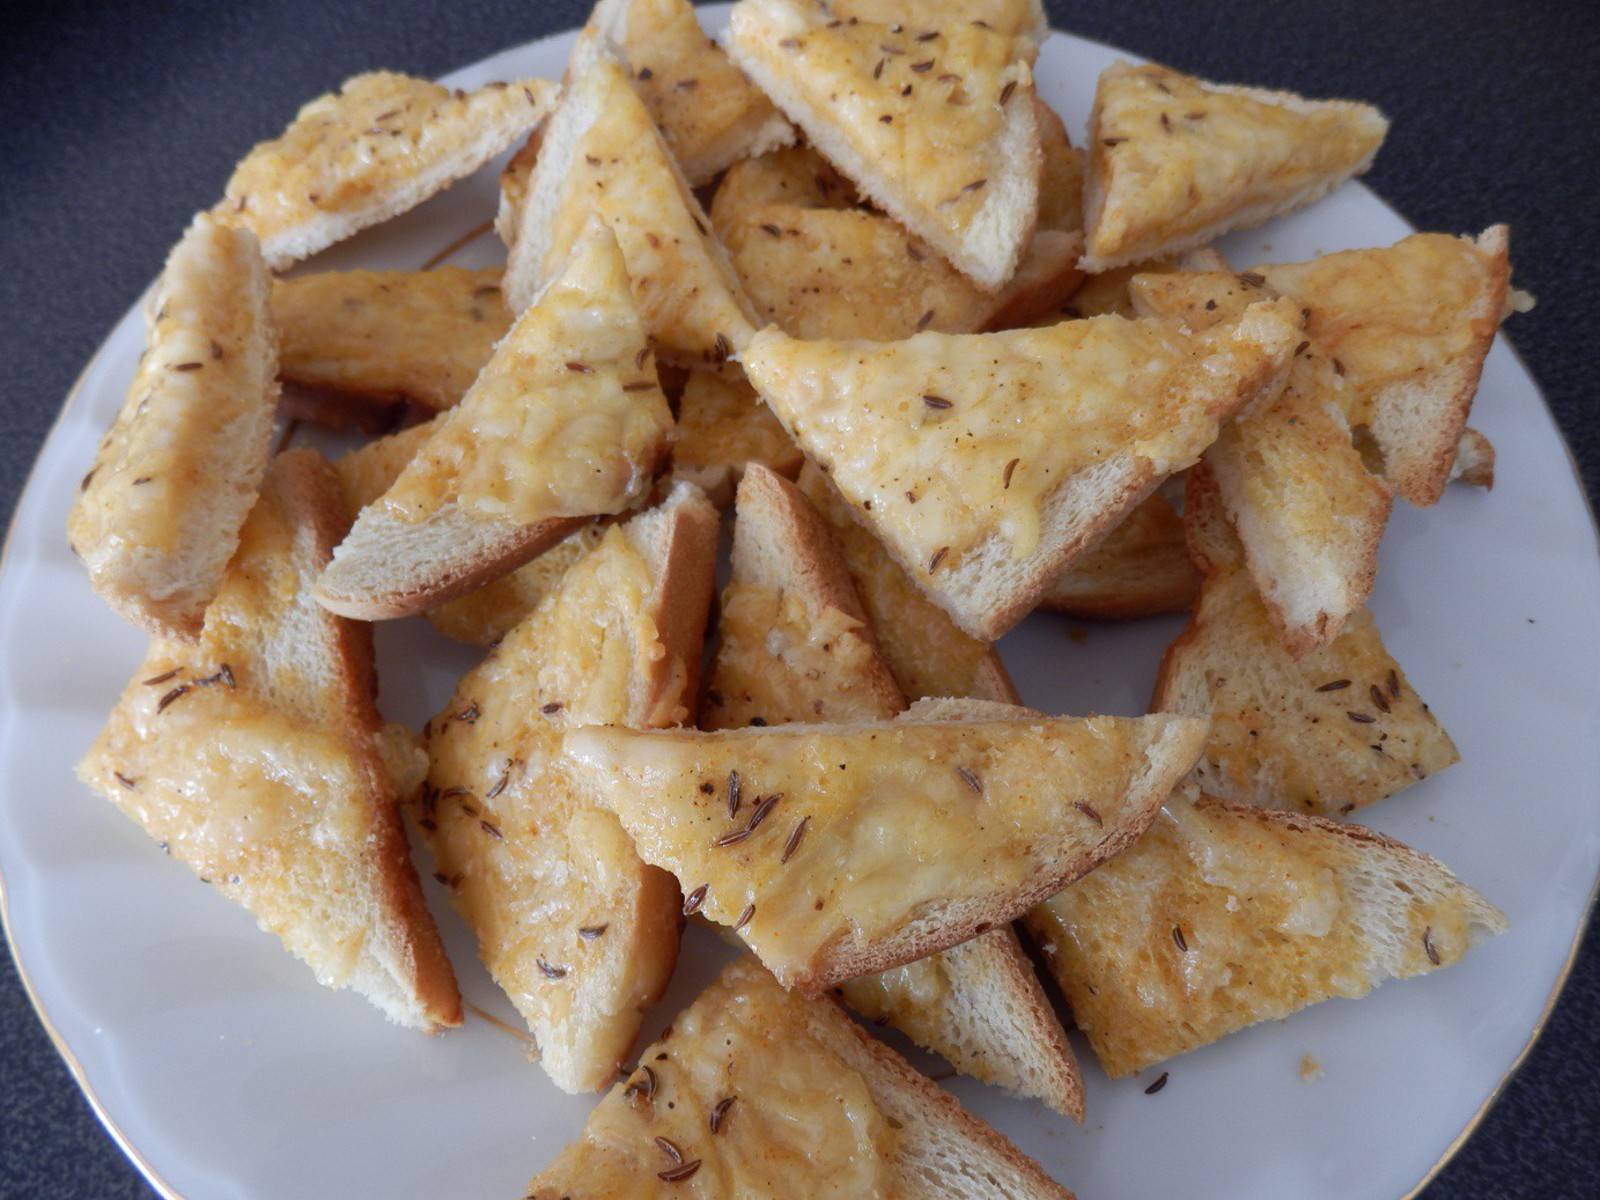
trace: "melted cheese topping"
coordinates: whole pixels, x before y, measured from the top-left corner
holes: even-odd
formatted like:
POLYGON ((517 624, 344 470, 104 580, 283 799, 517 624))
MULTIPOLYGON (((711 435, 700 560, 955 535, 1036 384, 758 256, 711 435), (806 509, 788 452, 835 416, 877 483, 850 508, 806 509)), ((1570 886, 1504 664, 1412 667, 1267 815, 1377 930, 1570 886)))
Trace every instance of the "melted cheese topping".
POLYGON ((462 174, 495 153, 539 120, 554 96, 554 86, 541 80, 491 84, 471 94, 454 93, 437 84, 391 72, 372 72, 347 80, 339 90, 307 103, 280 137, 258 144, 236 167, 216 212, 227 220, 250 227, 266 243, 314 220, 342 214, 356 214, 391 201, 402 190, 489 140, 455 175, 462 174))
POLYGON ((1011 165, 996 159, 1009 104, 1032 104, 1031 76, 1024 61, 1023 39, 967 22, 951 22, 926 28, 868 21, 837 21, 824 9, 774 3, 742 6, 734 14, 731 35, 741 51, 766 63, 828 118, 830 131, 884 175, 905 202, 958 238, 980 217, 990 198, 990 187, 1011 165))
POLYGON ((547 278, 594 214, 599 214, 616 236, 624 257, 633 296, 649 333, 662 352, 677 359, 718 363, 743 347, 752 331, 746 307, 724 252, 712 240, 698 204, 683 181, 649 115, 617 63, 602 60, 575 83, 562 105, 595 112, 591 125, 576 134, 580 137, 541 245, 546 247, 540 275, 547 278))
POLYGON ((866 1078, 840 1058, 816 1032, 807 1004, 824 1004, 787 994, 755 964, 744 959, 731 965, 672 1026, 667 1035, 640 1055, 640 1067, 626 1083, 618 1083, 593 1111, 581 1137, 531 1183, 531 1196, 725 1197, 784 1198, 798 1195, 873 1200, 902 1194, 894 1177, 897 1126, 878 1106, 866 1078), (681 1180, 661 1179, 662 1174, 690 1163, 699 1164, 681 1180), (665 1151, 660 1138, 676 1150, 680 1163, 665 1151))
POLYGON ((280 373, 283 378, 307 386, 382 398, 404 398, 437 410, 450 407, 464 395, 513 322, 501 296, 499 269, 470 270, 448 266, 420 272, 330 271, 275 282, 271 312, 280 337, 280 373))
POLYGON ((266 302, 269 279, 254 237, 200 215, 171 254, 151 304, 146 348, 119 414, 102 441, 94 468, 86 477, 69 522, 70 541, 93 570, 118 560, 148 555, 181 555, 204 537, 215 517, 212 504, 195 504, 196 497, 215 496, 248 509, 248 496, 235 497, 233 487, 254 487, 265 461, 275 399, 273 338, 266 302), (260 449, 260 461, 239 461, 239 451, 260 449), (255 425, 260 437, 241 440, 239 429, 255 425))
POLYGON ((899 343, 798 342, 769 330, 757 335, 743 361, 750 379, 804 449, 830 470, 833 481, 852 503, 868 510, 873 524, 903 563, 925 576, 958 564, 964 553, 996 535, 1009 543, 1014 558, 1026 558, 1039 546, 1043 503, 1078 472, 1128 457, 1146 460, 1158 477, 1189 466, 1216 436, 1218 422, 1277 376, 1292 346, 1291 306, 1282 301, 1275 310, 1262 307, 1241 325, 1194 336, 1177 321, 1128 321, 1114 317, 1062 322, 1052 327, 967 337, 924 333, 899 343))
MULTIPOLYGON (((1315 828, 1288 828, 1213 804, 1192 805, 1174 797, 1137 845, 1032 912, 1028 923, 1103 1066, 1116 1078, 1263 1020, 1279 1018, 1326 998, 1364 996, 1381 977, 1377 954, 1361 923, 1375 914, 1361 912, 1341 873, 1351 852, 1342 834, 1315 828)), ((1400 970, 1407 975, 1431 968, 1422 939, 1424 929, 1443 961, 1453 961, 1470 943, 1466 912, 1453 898, 1416 896, 1402 924, 1410 930, 1400 970)))
POLYGON ((403 521, 423 521, 450 502, 487 518, 530 524, 552 517, 615 513, 634 505, 649 488, 657 459, 670 436, 671 416, 651 362, 642 326, 626 289, 627 273, 613 236, 596 221, 574 248, 567 267, 518 320, 459 406, 447 417, 383 498, 386 509, 403 521))
POLYGON ((1161 67, 1117 65, 1101 75, 1089 134, 1091 192, 1098 193, 1089 213, 1088 257, 1108 263, 1149 256, 1232 218, 1258 221, 1322 181, 1340 179, 1361 168, 1381 144, 1388 124, 1374 108, 1341 102, 1309 104, 1294 97, 1267 99, 1209 85, 1161 67))
POLYGON ((814 612, 798 594, 734 579, 723 592, 718 627, 721 640, 712 673, 702 728, 720 729, 794 722, 842 722, 882 720, 895 714, 885 711, 880 691, 870 685, 877 672, 876 653, 861 623, 832 606, 814 612))
POLYGON ((1269 286, 1309 308, 1307 331, 1339 366, 1354 393, 1346 408, 1352 425, 1371 423, 1374 404, 1386 389, 1417 379, 1480 354, 1485 336, 1491 336, 1502 315, 1492 297, 1505 286, 1505 263, 1476 248, 1471 239, 1437 234, 1417 234, 1386 248, 1334 253, 1309 262, 1254 268, 1269 286))
POLYGON ((579 729, 568 735, 565 753, 629 830, 642 856, 675 872, 689 893, 705 885, 702 912, 718 923, 734 925, 754 906, 741 930, 746 941, 781 980, 805 979, 827 947, 845 938, 871 944, 898 930, 927 903, 1007 895, 1044 870, 1081 860, 1121 825, 1139 820, 1138 801, 1127 793, 1151 770, 1146 750, 1162 727, 1149 720, 1087 719, 893 723, 853 727, 794 726, 718 733, 637 735, 620 730, 579 729), (770 796, 776 796, 749 837, 738 837, 770 796), (729 816, 730 773, 738 772, 738 811, 729 816), (1100 822, 1072 804, 1079 800, 1093 807, 1100 822))
POLYGON ((677 428, 673 454, 674 474, 695 480, 709 493, 721 491, 743 474, 745 464, 755 461, 785 476, 792 476, 801 466, 805 457, 736 366, 715 371, 697 370, 691 372, 679 402, 677 428))
POLYGON ((890 26, 905 22, 908 14, 913 17, 908 26, 914 34, 963 23, 1004 35, 1041 42, 1049 31, 1038 0, 920 0, 910 7, 902 0, 830 0, 828 7, 835 18, 876 23, 890 26))
POLYGON ((990 645, 959 630, 943 610, 926 598, 903 569, 884 550, 876 535, 855 519, 848 504, 819 469, 808 463, 799 477, 799 486, 830 526, 883 655, 908 701, 926 697, 960 697, 973 695, 980 667, 993 654, 990 645))
POLYGON ((634 84, 686 175, 693 181, 706 181, 741 154, 751 136, 765 124, 782 120, 769 100, 754 87, 702 30, 687 0, 631 0, 619 24, 621 55, 632 69, 634 84))
POLYGON ((641 863, 615 817, 586 803, 564 772, 558 753, 562 728, 588 722, 653 723, 680 717, 688 667, 677 662, 660 708, 642 713, 633 698, 665 653, 650 613, 654 586, 648 566, 620 529, 612 528, 598 547, 569 569, 557 590, 459 685, 448 709, 430 724, 430 775, 419 817, 453 901, 475 931, 482 960, 534 1031, 546 1070, 567 1090, 600 1087, 633 1039, 641 1012, 664 986, 676 946, 677 892, 671 880, 641 863))

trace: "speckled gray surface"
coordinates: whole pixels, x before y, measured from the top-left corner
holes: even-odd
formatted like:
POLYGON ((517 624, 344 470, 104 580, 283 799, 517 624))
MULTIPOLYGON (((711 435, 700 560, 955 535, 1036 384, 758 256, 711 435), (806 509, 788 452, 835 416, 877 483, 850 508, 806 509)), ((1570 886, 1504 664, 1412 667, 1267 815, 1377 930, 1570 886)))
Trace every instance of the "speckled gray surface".
MULTIPOLYGON (((242 149, 277 130, 299 102, 361 69, 384 66, 430 76, 582 19, 584 0, 395 0, 347 8, 316 0, 260 0, 246 7, 197 3, 8 5, 0 15, 0 356, 0 518, 8 515, 43 436, 84 361, 153 275, 190 213, 210 202, 242 149)), ((1315 95, 1353 94, 1382 104, 1396 124, 1369 182, 1420 227, 1465 231, 1506 220, 1513 226, 1517 281, 1540 296, 1539 309, 1516 320, 1513 337, 1551 401, 1594 495, 1600 484, 1600 417, 1593 404, 1593 261, 1600 248, 1600 128, 1585 97, 1600 67, 1600 4, 1549 1, 1511 6, 1500 0, 1282 0, 1278 3, 1049 4, 1056 24, 1214 78, 1290 87, 1315 95)), ((1600 1185, 1600 941, 1592 932, 1544 1037, 1473 1139, 1433 1185, 1429 1197, 1592 1196, 1600 1185)), ((94 1121, 29 1008, 8 955, 0 957, 0 1197, 114 1198, 152 1195, 94 1121)))

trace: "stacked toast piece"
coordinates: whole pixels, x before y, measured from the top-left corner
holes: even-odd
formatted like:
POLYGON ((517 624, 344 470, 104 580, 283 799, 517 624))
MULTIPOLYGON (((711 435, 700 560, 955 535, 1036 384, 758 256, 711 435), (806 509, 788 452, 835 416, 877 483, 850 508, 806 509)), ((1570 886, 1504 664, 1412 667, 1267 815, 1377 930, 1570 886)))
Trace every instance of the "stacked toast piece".
POLYGON ((1494 448, 1466 424, 1485 356, 1514 293, 1505 227, 1234 270, 1211 242, 1312 202, 1370 166, 1388 126, 1372 106, 1210 83, 1162 66, 1118 63, 1101 76, 1081 149, 1034 85, 1046 25, 1037 0, 740 0, 721 43, 706 38, 686 0, 600 0, 559 83, 515 79, 462 93, 389 72, 357 76, 251 152, 176 247, 149 304, 148 351, 72 510, 69 533, 97 591, 153 642, 80 772, 174 855, 251 912, 329 985, 354 987, 398 1023, 431 1030, 460 1024, 462 1000, 411 859, 407 826, 557 1088, 606 1094, 581 1137, 533 1180, 531 1195, 646 1194, 691 1182, 705 1195, 1066 1196, 1042 1170, 845 1014, 892 1027, 966 1074, 1084 1121, 1084 1081, 1065 1029, 1075 1023, 1107 1075, 1118 1077, 1315 1002, 1448 965, 1506 919, 1442 864, 1343 819, 1457 762, 1458 750, 1386 646, 1367 607, 1393 503, 1438 504, 1450 479, 1491 485, 1494 448), (1187 611, 1144 716, 1052 715, 1023 706, 994 643, 1036 609, 1117 621, 1187 611), (280 274, 323 248, 413 207, 522 141, 500 176, 502 267, 280 274), (417 616, 483 653, 420 732, 379 716, 369 623, 417 616), (634 1044, 695 928, 710 924, 746 951, 635 1061, 634 1044), (313 449, 271 450, 277 415, 370 437, 331 464, 313 449), (722 518, 733 524, 727 585, 714 596, 722 518), (1052 1003, 1025 941, 1066 1004, 1052 1003))

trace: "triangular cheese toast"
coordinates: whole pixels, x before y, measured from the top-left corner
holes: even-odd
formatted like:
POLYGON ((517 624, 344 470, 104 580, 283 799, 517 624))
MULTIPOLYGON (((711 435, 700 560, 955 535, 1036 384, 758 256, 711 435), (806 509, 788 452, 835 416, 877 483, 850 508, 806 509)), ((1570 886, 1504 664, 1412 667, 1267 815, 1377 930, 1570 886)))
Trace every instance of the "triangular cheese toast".
POLYGON ((438 419, 435 430, 381 499, 364 509, 316 587, 319 600, 334 611, 370 619, 409 615, 457 596, 510 571, 572 530, 574 518, 625 511, 644 498, 670 439, 672 420, 630 292, 622 255, 610 230, 596 218, 572 249, 567 264, 516 322, 459 405, 438 419))
POLYGON ((960 696, 1011 704, 1020 700, 998 654, 988 642, 971 637, 957 628, 943 609, 926 598, 906 572, 893 559, 815 463, 807 461, 798 476, 797 485, 829 527, 834 542, 846 564, 870 626, 875 630, 880 650, 908 701, 931 697, 960 696))
POLYGON ((278 390, 276 340, 269 316, 270 279, 253 234, 227 227, 203 214, 197 216, 170 256, 149 302, 146 347, 120 412, 100 443, 94 465, 83 478, 68 521, 69 545, 87 567, 94 590, 123 616, 155 635, 192 640, 199 633, 206 605, 217 592, 267 466, 278 390))
POLYGON ((748 956, 734 962, 683 1012, 591 1113, 582 1135, 530 1182, 528 1200, 560 1200, 580 1196, 674 1197, 688 1195, 778 1200, 789 1197, 898 1197, 910 1200, 1007 1196, 1019 1200, 1073 1200, 1031 1160, 829 1002, 788 993, 748 956))
MULTIPOLYGON (((1242 541, 1248 568, 1292 655, 1300 656, 1332 641, 1370 596, 1376 572, 1378 547, 1394 501, 1391 487, 1369 472, 1355 444, 1347 416, 1356 395, 1317 337, 1303 340, 1280 398, 1225 426, 1205 455, 1224 506, 1242 541)), ((1135 277, 1129 286, 1134 306, 1141 315, 1178 317, 1197 329, 1234 318, 1265 295, 1253 275, 1178 273, 1135 277)))
POLYGON ((1107 1074, 1120 1078, 1261 1021, 1278 1019, 1332 997, 1359 998, 1388 978, 1405 978, 1454 964, 1478 939, 1506 930, 1505 915, 1435 860, 1360 826, 1175 794, 1138 845, 1034 910, 1025 922, 1107 1074))
POLYGON ((1042 0, 920 0, 908 5, 905 0, 828 0, 827 6, 834 17, 847 23, 868 22, 891 26, 908 23, 915 35, 959 23, 1018 39, 1018 54, 1031 65, 1050 31, 1042 0))
MULTIPOLYGON (((719 640, 699 724, 709 730, 763 723, 888 720, 906 707, 867 626, 847 569, 822 519, 794 486, 754 465, 739 486, 731 576, 720 607, 719 640)), ((847 1004, 868 1018, 890 1024, 946 1058, 962 1073, 1032 1096, 1082 1121, 1083 1086, 1065 1036, 1013 931, 1004 924, 945 952, 841 985, 847 1004)))
POLYGON ((418 272, 376 271, 323 272, 274 281, 271 314, 279 335, 279 375, 287 383, 334 394, 354 405, 392 406, 397 401, 436 411, 452 407, 466 392, 512 324, 512 316, 501 298, 499 269, 474 270, 445 266, 418 272))
POLYGON ((1432 234, 1412 235, 1389 247, 1336 253, 1302 263, 1258 266, 1245 273, 1308 310, 1307 332, 1324 349, 1355 394, 1349 424, 1368 428, 1383 459, 1383 472, 1403 498, 1418 506, 1436 503, 1446 485, 1489 348, 1507 309, 1510 275, 1508 228, 1495 225, 1475 238, 1432 234))
POLYGON ((409 210, 486 163, 544 118, 559 91, 553 83, 534 79, 488 85, 471 93, 455 92, 432 82, 390 72, 373 72, 352 77, 337 90, 305 104, 281 136, 257 145, 237 166, 215 211, 218 218, 254 231, 270 268, 282 269, 362 230, 409 210))
POLYGON ((1298 309, 1281 301, 1250 308, 1241 320, 1196 334, 1177 321, 1103 317, 985 335, 920 334, 901 342, 797 341, 770 329, 755 336, 742 359, 748 377, 802 448, 823 467, 914 580, 970 635, 992 641, 1020 621, 1073 559, 1088 550, 1167 476, 1190 465, 1217 436, 1220 421, 1276 394, 1300 339, 1298 309))
POLYGON ((457 986, 412 865, 396 805, 417 784, 424 764, 409 731, 383 724, 374 703, 371 637, 366 628, 327 613, 312 601, 309 588, 346 520, 339 486, 326 462, 314 451, 298 449, 275 459, 196 646, 156 641, 78 771, 175 856, 248 911, 330 986, 356 989, 400 1024, 428 1030, 461 1023, 457 986))
MULTIPOLYGON (((535 609, 547 594, 558 584, 569 567, 598 544, 606 529, 602 522, 587 522, 516 570, 459 597, 426 610, 424 615, 440 632, 459 642, 486 646, 494 644, 535 609)), ((334 464, 346 493, 348 511, 355 513, 378 500, 387 491, 434 430, 432 421, 371 441, 341 456, 334 464)))
POLYGON ((1208 243, 1230 230, 1250 227, 1313 201, 1369 166, 1386 134, 1389 122, 1372 106, 1344 101, 1312 101, 1291 93, 1210 84, 1157 65, 1134 66, 1121 61, 1101 73, 1089 124, 1085 211, 1087 246, 1084 268, 1096 273, 1143 259, 1172 254, 1208 243))
POLYGON ((598 47, 609 51, 629 70, 635 86, 689 183, 695 187, 709 182, 734 163, 795 142, 795 130, 761 92, 752 85, 702 29, 688 0, 600 0, 593 10, 567 69, 576 78, 595 60, 598 47))
POLYGON ((804 0, 742 0, 731 12, 727 43, 734 60, 806 134, 810 142, 883 209, 985 289, 998 290, 1010 279, 1036 225, 1042 156, 1029 60, 1030 39, 959 19, 947 10, 910 16, 911 25, 840 19, 825 5, 804 0))
POLYGON ((680 364, 719 363, 744 347, 751 330, 750 312, 725 254, 645 107, 619 64, 604 55, 573 81, 541 135, 541 148, 517 216, 503 285, 514 312, 523 308, 558 270, 571 245, 595 214, 611 228, 620 246, 639 313, 659 354, 680 364))
POLYGON ((1126 516, 1104 539, 1052 583, 1040 601, 1041 608, 1085 619, 1127 620, 1189 609, 1198 591, 1199 577, 1188 554, 1182 517, 1166 497, 1157 491, 1126 516))
POLYGON ((695 489, 684 486, 666 504, 607 531, 601 543, 578 561, 532 615, 512 630, 484 662, 461 679, 451 703, 425 730, 431 766, 417 816, 453 901, 475 932, 483 962, 530 1026, 544 1070, 566 1091, 595 1090, 610 1081, 637 1033, 642 1013, 664 990, 677 955, 680 897, 672 877, 640 861, 614 816, 585 802, 567 779, 557 755, 562 729, 597 721, 653 727, 689 717, 713 577, 717 525, 715 512, 695 489))
POLYGON ((598 802, 615 811, 644 859, 674 871, 687 894, 685 908, 735 928, 782 983, 812 992, 948 948, 1011 919, 1137 839, 1176 780, 1189 770, 1205 739, 1206 722, 1175 717, 1054 719, 1010 710, 1007 719, 962 720, 912 711, 895 721, 853 725, 794 725, 724 731, 641 733, 618 728, 574 729, 565 736, 564 756, 598 802))
POLYGON ((1342 816, 1384 798, 1459 761, 1455 745, 1385 649, 1370 613, 1362 607, 1351 615, 1337 639, 1296 659, 1286 648, 1244 564, 1239 542, 1229 525, 1207 463, 1190 472, 1185 515, 1192 547, 1204 577, 1196 609, 1185 632, 1166 650, 1151 708, 1211 718, 1211 730, 1195 776, 1206 790, 1231 801, 1342 816))
POLYGON ((821 517, 795 487, 757 463, 748 467, 738 490, 730 578, 719 605, 718 640, 700 713, 699 727, 708 730, 794 723, 850 723, 888 720, 905 708, 905 700, 878 649, 846 568, 821 517))

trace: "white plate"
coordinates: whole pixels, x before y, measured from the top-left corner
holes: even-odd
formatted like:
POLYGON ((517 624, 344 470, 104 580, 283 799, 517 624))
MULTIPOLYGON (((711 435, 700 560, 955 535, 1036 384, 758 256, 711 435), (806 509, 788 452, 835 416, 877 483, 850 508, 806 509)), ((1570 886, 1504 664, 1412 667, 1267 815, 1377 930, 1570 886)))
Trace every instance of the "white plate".
MULTIPOLYGON (((1145 1080, 1106 1081, 1083 1045, 1090 1119, 1084 1128, 964 1079, 947 1086, 1087 1200, 1186 1192, 1213 1196, 1398 1197, 1422 1181, 1481 1112, 1542 1022, 1587 910, 1600 858, 1600 582, 1594 529, 1564 446, 1533 382, 1503 341, 1490 352, 1473 420, 1497 445, 1499 482, 1492 495, 1455 485, 1432 511, 1399 506, 1385 541, 1374 609, 1388 644, 1458 742, 1464 762, 1370 812, 1372 825, 1440 858, 1507 911, 1512 930, 1436 976, 1386 986, 1362 1003, 1333 1002, 1170 1062, 1166 1089, 1147 1097, 1145 1080), (1326 1068, 1316 1083, 1298 1075, 1307 1052, 1326 1068)), ((160 853, 137 828, 76 782, 71 770, 142 654, 142 638, 95 600, 62 532, 74 488, 121 399, 141 346, 143 322, 130 310, 91 363, 44 449, 18 509, 0 587, 0 867, 9 893, 8 936, 42 1012, 102 1119, 165 1195, 194 1198, 513 1196, 579 1130, 592 1101, 559 1094, 508 1035, 481 1018, 433 1040, 388 1025, 358 996, 324 990, 243 913, 160 853)), ((1064 621, 1039 615, 1001 646, 1026 702, 1054 712, 1143 712, 1161 651, 1182 624, 1175 619, 1093 628, 1079 641, 1064 621)), ((1227 243, 1233 262, 1281 261, 1396 240, 1410 228, 1362 186, 1347 186, 1309 210, 1227 243)), ((494 179, 486 172, 412 214, 326 254, 316 265, 414 267, 493 213, 494 179)), ((472 655, 415 621, 379 629, 384 709, 417 726, 443 704, 472 655)), ((1081 132, 1098 72, 1116 56, 1106 47, 1056 34, 1038 62, 1041 93, 1081 132)), ((446 78, 459 87, 520 75, 559 76, 573 38, 569 33, 515 49, 446 78)), ((515 1019, 476 961, 470 937, 438 892, 429 892, 468 999, 488 1012, 515 1019)), ((647 1035, 690 999, 725 951, 711 936, 691 930, 683 966, 647 1035)), ((492 262, 498 245, 481 236, 454 261, 492 262)))

